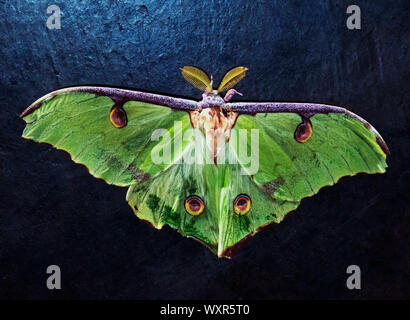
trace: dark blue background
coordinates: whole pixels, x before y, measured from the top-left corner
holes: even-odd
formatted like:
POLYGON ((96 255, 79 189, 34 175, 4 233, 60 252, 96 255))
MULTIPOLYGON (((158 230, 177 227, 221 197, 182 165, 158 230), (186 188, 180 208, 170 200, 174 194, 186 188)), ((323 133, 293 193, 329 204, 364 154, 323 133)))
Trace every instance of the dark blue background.
POLYGON ((182 299, 233 298, 237 299, 300 298, 410 298, 410 243, 409 194, 410 190, 409 113, 409 25, 410 1, 353 1, 362 9, 362 29, 353 31, 346 29, 346 8, 352 1, 163 1, 55 1, 62 11, 61 30, 48 30, 46 26, 48 1, 7 1, 0 1, 1 74, 0 79, 1 110, 0 142, 0 298, 119 298, 182 299), (280 224, 265 230, 247 242, 232 260, 219 259, 200 244, 166 227, 160 232, 136 219, 125 200, 126 189, 107 185, 89 175, 86 169, 71 162, 67 154, 20 138, 25 123, 17 116, 35 99, 59 87, 83 84, 99 84, 132 87, 143 90, 200 98, 200 93, 184 81, 177 68, 185 65, 196 65, 213 74, 218 82, 227 69, 240 65, 249 67, 248 75, 237 87, 247 100, 319 102, 344 106, 371 122, 384 137, 392 152, 387 174, 345 178, 334 187, 322 189, 315 197, 303 200, 300 207, 280 224), (47 265, 58 264, 62 271, 62 290, 49 291, 45 286, 47 265), (350 291, 346 289, 346 267, 352 264, 360 265, 362 272, 362 290, 350 291))

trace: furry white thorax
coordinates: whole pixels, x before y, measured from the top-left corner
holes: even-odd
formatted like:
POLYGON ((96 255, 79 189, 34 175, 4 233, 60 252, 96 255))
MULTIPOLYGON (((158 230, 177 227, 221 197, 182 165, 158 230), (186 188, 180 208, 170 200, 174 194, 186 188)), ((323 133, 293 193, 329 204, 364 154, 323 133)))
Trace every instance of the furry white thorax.
POLYGON ((216 159, 218 154, 223 147, 225 142, 229 142, 231 130, 235 124, 238 116, 236 112, 223 110, 222 106, 216 106, 196 111, 190 111, 190 118, 192 126, 201 130, 205 136, 208 148, 216 161, 216 159))

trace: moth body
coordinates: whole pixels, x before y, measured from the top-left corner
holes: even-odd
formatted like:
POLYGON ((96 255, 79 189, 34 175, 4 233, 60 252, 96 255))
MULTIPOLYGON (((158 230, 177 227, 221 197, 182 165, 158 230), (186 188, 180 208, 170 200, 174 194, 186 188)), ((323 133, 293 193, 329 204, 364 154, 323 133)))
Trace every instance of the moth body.
POLYGON ((235 124, 238 114, 233 111, 227 111, 223 109, 223 106, 213 106, 201 110, 189 112, 191 124, 192 124, 193 128, 197 128, 201 130, 205 136, 207 145, 215 164, 217 163, 217 158, 220 151, 225 146, 225 142, 229 141, 231 130, 235 124))

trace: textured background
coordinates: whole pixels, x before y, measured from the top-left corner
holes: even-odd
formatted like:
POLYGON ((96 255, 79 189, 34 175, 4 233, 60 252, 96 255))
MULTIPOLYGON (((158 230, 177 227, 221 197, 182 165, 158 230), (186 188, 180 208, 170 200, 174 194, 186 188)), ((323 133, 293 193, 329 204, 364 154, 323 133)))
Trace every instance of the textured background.
POLYGON ((362 30, 351 31, 346 28, 346 9, 351 1, 163 1, 56 1, 62 11, 61 30, 47 30, 46 25, 48 1, 4 1, 0 3, 1 74, 0 79, 1 111, 0 140, 0 298, 98 298, 183 299, 232 298, 236 299, 299 298, 363 299, 368 298, 410 298, 410 226, 409 209, 410 175, 409 164, 410 112, 408 106, 410 94, 409 23, 410 1, 353 1, 362 9, 362 30), (249 68, 248 76, 236 87, 250 100, 307 101, 346 106, 372 123, 384 137, 392 152, 386 175, 347 177, 334 187, 322 189, 315 197, 303 200, 301 206, 280 224, 265 230, 247 242, 231 261, 218 259, 202 245, 166 227, 159 232, 134 217, 125 200, 126 189, 107 185, 89 175, 86 169, 71 162, 66 153, 19 138, 25 124, 17 115, 37 98, 50 91, 67 85, 98 84, 132 87, 143 90, 200 98, 200 93, 184 81, 177 68, 184 65, 196 65, 213 74, 218 82, 225 71, 234 66, 243 65, 249 68), (362 268, 362 291, 346 290, 346 267, 355 263, 362 268), (58 264, 62 270, 62 291, 46 289, 46 266, 58 264))

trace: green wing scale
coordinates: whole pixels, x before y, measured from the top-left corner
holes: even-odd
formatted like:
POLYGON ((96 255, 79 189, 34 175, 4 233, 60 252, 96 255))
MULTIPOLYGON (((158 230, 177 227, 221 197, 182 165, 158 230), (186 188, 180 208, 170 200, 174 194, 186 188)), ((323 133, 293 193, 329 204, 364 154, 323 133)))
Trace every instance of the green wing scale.
POLYGON ((188 81, 206 88, 201 101, 197 101, 129 90, 104 87, 72 87, 53 92, 33 103, 21 116, 27 124, 22 137, 51 145, 69 153, 73 161, 85 165, 93 176, 103 179, 110 184, 129 187, 126 199, 137 216, 159 229, 166 225, 178 230, 181 234, 198 240, 220 257, 230 257, 243 241, 268 224, 281 222, 286 214, 296 209, 303 198, 314 195, 323 187, 335 184, 341 177, 363 173, 383 173, 386 169, 387 146, 374 128, 364 120, 343 108, 316 104, 262 103, 228 103, 229 99, 237 92, 230 87, 244 77, 247 68, 234 68, 225 76, 221 91, 228 91, 224 99, 212 87, 212 80, 203 71, 185 67, 182 71, 190 70, 188 81), (231 143, 245 132, 245 146, 248 151, 255 147, 251 136, 253 131, 257 132, 257 170, 251 173, 241 157, 241 142, 231 143), (170 153, 170 162, 153 162, 153 154, 161 154, 166 148, 170 153), (154 138, 157 128, 169 133, 169 140, 163 134, 154 138), (194 128, 199 135, 185 139, 186 133, 194 128), (222 153, 235 161, 218 162, 222 153), (193 152, 200 161, 185 161, 193 152), (221 146, 216 138, 227 142, 221 146))

